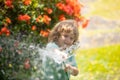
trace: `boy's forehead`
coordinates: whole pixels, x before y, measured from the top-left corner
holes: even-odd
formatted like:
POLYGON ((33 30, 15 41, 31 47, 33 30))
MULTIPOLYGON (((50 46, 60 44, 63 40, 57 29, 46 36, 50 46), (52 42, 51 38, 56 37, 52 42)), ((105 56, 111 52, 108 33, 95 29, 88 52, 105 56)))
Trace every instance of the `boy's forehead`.
POLYGON ((62 25, 61 28, 62 31, 71 32, 73 32, 74 28, 70 25, 62 25))
POLYGON ((75 36, 73 32, 62 32, 61 35, 67 35, 73 37, 75 36))

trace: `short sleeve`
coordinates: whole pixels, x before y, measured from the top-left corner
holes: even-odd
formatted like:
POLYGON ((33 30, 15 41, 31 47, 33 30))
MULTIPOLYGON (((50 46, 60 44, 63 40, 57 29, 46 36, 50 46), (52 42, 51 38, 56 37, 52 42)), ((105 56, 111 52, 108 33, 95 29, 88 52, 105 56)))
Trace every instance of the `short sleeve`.
POLYGON ((46 49, 50 49, 59 48, 55 43, 51 42, 47 44, 46 49))
POLYGON ((73 66, 77 67, 76 60, 75 59, 75 55, 74 54, 70 56, 65 62, 67 64, 69 64, 73 66))

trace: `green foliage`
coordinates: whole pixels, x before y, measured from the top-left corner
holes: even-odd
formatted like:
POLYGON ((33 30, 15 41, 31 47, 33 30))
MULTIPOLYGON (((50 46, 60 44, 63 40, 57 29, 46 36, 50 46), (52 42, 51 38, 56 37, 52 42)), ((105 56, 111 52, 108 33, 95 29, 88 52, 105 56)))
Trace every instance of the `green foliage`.
MULTIPOLYGON (((32 34, 35 34, 32 36, 38 36, 40 37, 36 40, 34 39, 36 43, 38 43, 43 40, 40 38, 44 38, 47 37, 50 31, 50 30, 55 24, 56 23, 62 20, 69 19, 74 19, 81 20, 82 17, 81 16, 80 11, 82 6, 77 0, 75 1, 56 0, 55 0, 2 0, 4 1, 0 1, 0 35, 6 34, 7 36, 12 35, 14 35, 14 37, 18 37, 18 35, 23 36, 28 36, 32 34), (3 31, 3 28, 7 28, 5 29, 3 31), (75 4, 70 4, 73 3, 75 4)), ((43 42, 45 42, 44 40, 43 42)))
POLYGON ((120 48, 120 44, 117 45, 113 45, 105 47, 96 48, 84 50, 79 50, 78 49, 77 54, 76 56, 78 65, 80 72, 80 74, 76 77, 72 77, 72 79, 70 80, 80 80, 78 79, 86 80, 90 79, 91 80, 115 80, 113 79, 118 80, 120 79, 119 73, 120 75, 120 68, 119 70, 120 64, 120 60, 119 56, 120 54, 119 52, 120 48))
POLYGON ((41 65, 41 56, 39 56, 37 48, 38 48, 37 44, 38 46, 38 43, 40 48, 41 46, 45 46, 47 42, 47 38, 49 34, 51 28, 53 28, 56 23, 63 20, 68 19, 74 19, 82 22, 80 22, 83 27, 85 27, 86 26, 88 22, 80 13, 82 6, 83 5, 79 3, 78 0, 0 0, 0 78, 3 80, 29 80, 29 79, 33 73, 34 74, 36 75, 32 77, 38 76, 41 77, 40 75, 42 75, 42 71, 40 67, 41 65), (35 60, 37 59, 40 58, 37 62, 40 65, 35 64, 35 60), (34 49, 30 48, 31 45, 34 45, 34 49))
POLYGON ((36 58, 40 58, 38 62, 39 62, 39 67, 42 64, 40 64, 41 62, 40 63, 41 58, 40 55, 38 53, 37 47, 33 46, 35 47, 31 48, 30 47, 31 44, 21 43, 23 42, 16 41, 7 37, 5 37, 1 39, 0 37, 0 76, 2 79, 3 80, 29 80, 30 76, 31 78, 30 74, 31 76, 34 71, 35 73, 35 68, 33 67, 38 67, 38 66, 34 65, 33 62, 36 58))

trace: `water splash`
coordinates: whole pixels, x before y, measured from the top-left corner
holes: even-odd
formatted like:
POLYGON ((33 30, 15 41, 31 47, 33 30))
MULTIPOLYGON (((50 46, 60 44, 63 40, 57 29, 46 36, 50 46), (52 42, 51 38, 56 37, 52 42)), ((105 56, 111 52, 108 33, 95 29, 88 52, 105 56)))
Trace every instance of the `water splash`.
POLYGON ((47 58, 49 58, 53 60, 54 60, 55 63, 60 64, 66 60, 67 59, 76 54, 72 54, 72 51, 80 47, 79 44, 80 43, 76 43, 70 47, 65 50, 61 51, 59 47, 53 43, 54 44, 47 45, 46 47, 42 47, 42 48, 38 46, 31 45, 30 47, 31 49, 35 49, 39 52, 36 54, 40 57, 35 58, 32 64, 34 65, 34 68, 36 68, 36 72, 33 72, 32 76, 31 77, 32 80, 42 80, 46 79, 46 76, 50 78, 54 77, 52 76, 48 76, 44 73, 44 69, 48 70, 46 69, 48 68, 44 68, 47 67, 44 65, 48 64, 46 62, 47 58))

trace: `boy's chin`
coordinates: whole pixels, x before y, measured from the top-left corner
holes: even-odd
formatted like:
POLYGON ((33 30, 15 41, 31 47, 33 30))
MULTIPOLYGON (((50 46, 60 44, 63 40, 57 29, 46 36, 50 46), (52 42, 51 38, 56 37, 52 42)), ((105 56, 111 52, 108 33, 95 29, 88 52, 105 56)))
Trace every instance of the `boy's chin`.
POLYGON ((70 47, 71 46, 65 45, 64 46, 60 47, 64 50, 70 47))

